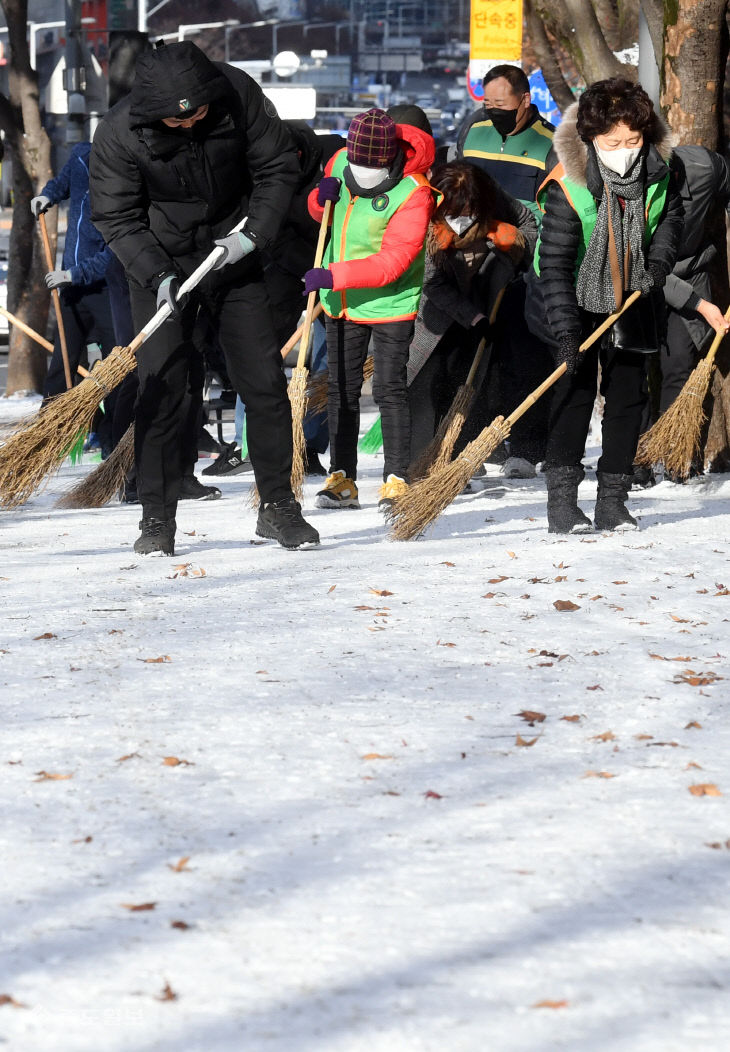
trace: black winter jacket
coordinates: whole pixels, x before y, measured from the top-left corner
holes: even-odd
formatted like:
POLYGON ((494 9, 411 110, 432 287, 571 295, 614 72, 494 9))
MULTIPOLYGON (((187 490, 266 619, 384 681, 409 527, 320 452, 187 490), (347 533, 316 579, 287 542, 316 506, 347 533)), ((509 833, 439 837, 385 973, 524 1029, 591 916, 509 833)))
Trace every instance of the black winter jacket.
MULTIPOLYGON (((96 131, 91 155, 90 182, 93 221, 134 282, 156 288, 164 274, 176 270, 188 275, 212 249, 214 239, 224 236, 246 215, 246 232, 260 248, 269 244, 276 235, 300 175, 292 139, 258 85, 245 73, 222 63, 213 63, 190 41, 144 53, 138 61, 133 91, 110 110, 96 131), (189 129, 168 128, 159 118, 191 112, 207 102, 208 114, 189 129)), ((256 265, 255 252, 233 267, 225 269, 226 281, 256 265)))
MULTIPOLYGON (((529 273, 526 317, 529 327, 538 337, 554 345, 564 336, 583 337, 582 319, 575 292, 575 268, 582 231, 580 218, 556 182, 548 184, 539 248, 540 278, 536 277, 534 270, 529 273)), ((553 140, 553 146, 570 179, 587 187, 599 203, 604 192, 594 148, 580 140, 576 129, 577 107, 576 103, 567 110, 553 140)), ((648 249, 646 263, 657 267, 666 278, 675 264, 683 219, 683 206, 673 178, 669 180, 665 209, 648 249)), ((666 174, 671 155, 668 129, 662 123, 664 133, 657 143, 648 144, 646 152, 646 186, 658 181, 666 174)))
POLYGON ((700 299, 712 300, 711 274, 717 263, 717 253, 707 221, 714 217, 713 206, 719 204, 730 211, 730 173, 727 162, 718 154, 700 145, 682 145, 675 150, 673 157, 677 185, 684 207, 684 221, 677 260, 665 286, 665 298, 668 305, 679 313, 696 346, 700 349, 715 333, 696 311, 700 299))

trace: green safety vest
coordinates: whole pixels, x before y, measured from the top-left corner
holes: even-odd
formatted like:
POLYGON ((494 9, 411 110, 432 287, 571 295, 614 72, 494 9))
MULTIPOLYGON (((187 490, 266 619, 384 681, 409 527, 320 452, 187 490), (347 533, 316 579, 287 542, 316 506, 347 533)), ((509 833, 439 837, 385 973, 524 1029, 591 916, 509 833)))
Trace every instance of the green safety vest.
POLYGON ((490 120, 486 119, 472 123, 467 133, 463 144, 461 156, 483 168, 508 193, 522 202, 534 215, 539 227, 542 216, 535 200, 536 192, 544 177, 548 155, 552 146, 554 129, 540 117, 528 127, 503 139, 490 120))
MULTIPOLYGON (((341 179, 341 195, 333 210, 330 235, 322 264, 325 268, 329 263, 362 259, 377 253, 380 249, 388 222, 398 209, 420 187, 428 184, 424 176, 417 174, 404 176, 398 184, 388 191, 371 198, 351 195, 344 181, 344 169, 348 163, 345 148, 334 157, 330 175, 341 179)), ((408 319, 415 316, 422 291, 425 263, 425 241, 424 247, 404 273, 386 286, 375 288, 350 288, 342 291, 320 290, 320 299, 326 313, 335 318, 346 317, 354 321, 383 323, 389 321, 408 319)))
MULTIPOLYGON (((565 174, 563 164, 558 164, 538 190, 537 202, 543 212, 548 185, 553 181, 560 185, 568 201, 580 218, 582 231, 582 238, 578 248, 575 271, 576 276, 581 265, 596 223, 598 204, 592 193, 588 188, 569 179, 565 174)), ((645 214, 644 246, 648 248, 664 210, 670 176, 668 170, 661 180, 650 185, 646 191, 645 214)), ((533 260, 535 272, 540 276, 540 239, 538 239, 533 260)))

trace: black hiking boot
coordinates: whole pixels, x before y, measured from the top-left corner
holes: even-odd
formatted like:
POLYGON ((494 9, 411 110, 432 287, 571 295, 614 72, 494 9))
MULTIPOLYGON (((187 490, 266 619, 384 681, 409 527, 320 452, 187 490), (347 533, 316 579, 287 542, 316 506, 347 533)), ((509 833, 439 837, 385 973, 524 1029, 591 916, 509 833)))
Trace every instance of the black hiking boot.
POLYGON ((174 518, 164 520, 152 517, 145 517, 138 523, 141 531, 140 537, 134 542, 134 551, 141 555, 147 555, 159 552, 164 555, 173 556, 176 522, 174 518))
POLYGON ((632 468, 631 483, 631 487, 633 490, 650 488, 656 485, 656 477, 652 467, 635 463, 632 468))
POLYGON ((224 445, 217 459, 202 471, 202 475, 213 476, 235 475, 253 470, 253 465, 247 455, 244 459, 241 455, 241 449, 236 447, 234 442, 224 445))
POLYGON ((548 533, 575 534, 593 532, 593 525, 590 520, 579 508, 577 502, 578 487, 585 474, 582 465, 550 467, 545 470, 548 495, 547 503, 548 533))
POLYGON ((278 501, 260 505, 255 533, 261 537, 276 540, 284 547, 291 550, 318 546, 320 542, 319 533, 302 517, 300 504, 291 496, 278 501))
POLYGON ((638 523, 631 515, 625 505, 632 482, 632 475, 597 472, 598 488, 594 517, 596 530, 623 531, 638 529, 638 523))
POLYGON ((182 476, 178 500, 215 500, 221 497, 221 490, 214 486, 204 486, 194 474, 190 474, 182 476))
POLYGON ((306 476, 326 477, 328 473, 319 459, 318 453, 314 450, 308 448, 305 450, 304 471, 306 476))

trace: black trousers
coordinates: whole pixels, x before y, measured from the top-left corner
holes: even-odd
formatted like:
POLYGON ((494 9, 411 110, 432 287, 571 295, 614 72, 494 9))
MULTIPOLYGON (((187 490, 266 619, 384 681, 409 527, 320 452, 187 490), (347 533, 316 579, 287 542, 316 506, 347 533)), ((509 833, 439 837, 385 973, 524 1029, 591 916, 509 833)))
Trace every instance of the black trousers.
MULTIPOLYGON (((500 412, 507 416, 554 370, 553 358, 548 347, 530 331, 525 320, 526 284, 520 277, 508 286, 499 309, 495 323, 495 339, 494 358, 499 377, 499 398, 500 412)), ((545 456, 551 399, 551 392, 547 393, 515 423, 508 440, 510 455, 522 457, 533 463, 541 462, 545 456)))
MULTIPOLYGON (((601 394, 606 398, 602 426, 602 454, 597 466, 597 471, 619 474, 631 474, 647 398, 647 385, 644 354, 616 351, 595 344, 580 355, 578 369, 573 377, 562 377, 554 387, 546 456, 546 467, 577 466, 582 462, 596 395, 599 360, 601 367, 601 394)), ((593 324, 583 336, 597 326, 593 324)))
MULTIPOLYGON (((262 280, 256 277, 228 285, 200 287, 191 293, 178 317, 169 319, 144 343, 138 354, 139 391, 135 416, 135 447, 138 491, 144 515, 163 519, 175 517, 181 474, 195 460, 202 393, 203 361, 192 340, 198 307, 202 304, 214 322, 233 386, 246 404, 248 445, 259 494, 265 503, 291 496, 292 429, 286 381, 268 300, 262 280)), ((135 329, 140 330, 156 311, 156 294, 131 283, 130 288, 135 329)))
MULTIPOLYGON (((75 369, 86 361, 88 343, 98 343, 101 349, 102 358, 106 358, 115 345, 114 333, 108 289, 102 282, 94 286, 76 287, 72 286, 60 290, 61 312, 67 347, 70 368, 73 382, 78 383, 81 379, 75 369)), ((44 398, 50 398, 67 390, 59 335, 57 331, 54 342, 54 348, 44 386, 44 398)), ((104 412, 99 415, 96 428, 103 450, 110 451, 112 447, 112 422, 114 411, 116 392, 112 392, 104 401, 104 412)))
MULTIPOLYGON (((446 332, 435 349, 408 388, 411 426, 410 460, 416 459, 431 441, 441 421, 450 408, 457 391, 466 380, 479 342, 479 335, 454 323, 446 332)), ((487 425, 495 414, 489 391, 489 362, 490 348, 487 347, 476 380, 477 393, 470 413, 455 446, 455 455, 487 425)))
POLYGON ((686 326, 677 312, 667 308, 667 330, 666 339, 660 349, 661 383, 660 410, 661 414, 671 405, 679 394, 699 359, 699 353, 686 326))
POLYGON ((399 321, 371 325, 327 317, 326 323, 328 362, 328 412, 330 443, 330 471, 343 470, 348 478, 357 478, 357 447, 360 418, 360 399, 363 380, 363 370, 371 334, 374 342, 373 397, 381 413, 384 454, 383 480, 391 473, 406 479, 410 460, 410 428, 407 389, 407 358, 414 327, 413 321, 399 321))

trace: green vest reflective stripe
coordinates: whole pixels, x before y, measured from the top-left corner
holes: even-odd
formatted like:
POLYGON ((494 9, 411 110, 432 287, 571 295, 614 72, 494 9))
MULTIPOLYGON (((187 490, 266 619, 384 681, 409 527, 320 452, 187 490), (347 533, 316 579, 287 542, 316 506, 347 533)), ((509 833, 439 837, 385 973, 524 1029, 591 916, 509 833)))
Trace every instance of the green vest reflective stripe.
MULTIPOLYGON (((572 208, 576 211, 581 221, 582 235, 577 254, 575 272, 577 274, 586 252, 597 219, 598 203, 588 188, 571 180, 565 175, 562 165, 558 165, 538 189, 537 202, 543 212, 548 185, 553 181, 559 184, 572 208)), ((645 207, 646 222, 644 232, 644 244, 647 248, 658 225, 664 210, 669 182, 669 171, 661 179, 647 188, 645 207)), ((533 260, 533 264, 536 274, 540 275, 540 239, 538 239, 533 260)))
MULTIPOLYGON (((363 259, 380 251, 388 222, 398 209, 420 187, 429 183, 419 174, 405 176, 395 187, 380 195, 370 198, 351 195, 344 181, 344 169, 347 164, 346 150, 342 149, 334 158, 331 174, 342 181, 340 198, 334 208, 330 236, 323 259, 323 267, 330 263, 363 259)), ((381 288, 352 288, 338 292, 324 289, 320 291, 320 298, 326 313, 335 318, 345 316, 355 321, 380 322, 415 317, 422 289, 425 264, 425 240, 422 250, 402 275, 381 288)))
POLYGON ((523 203, 534 215, 539 226, 542 217, 535 200, 535 193, 543 178, 554 132, 541 117, 525 129, 504 139, 488 118, 472 123, 465 137, 460 156, 482 167, 503 189, 523 203))

